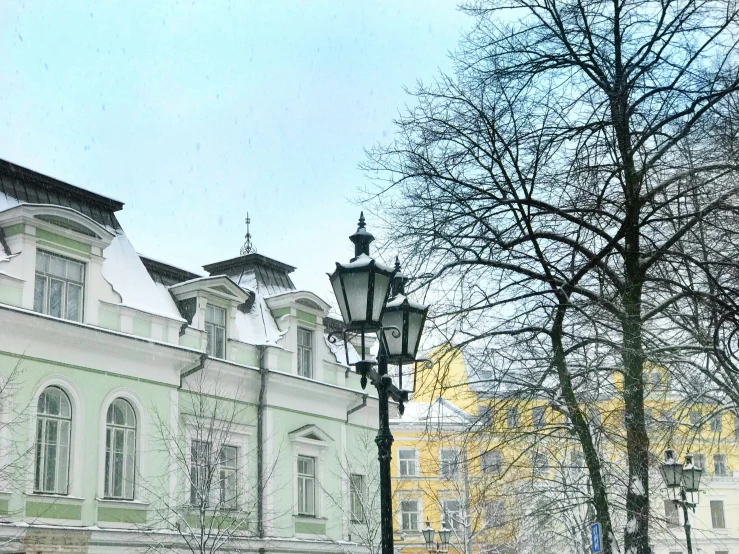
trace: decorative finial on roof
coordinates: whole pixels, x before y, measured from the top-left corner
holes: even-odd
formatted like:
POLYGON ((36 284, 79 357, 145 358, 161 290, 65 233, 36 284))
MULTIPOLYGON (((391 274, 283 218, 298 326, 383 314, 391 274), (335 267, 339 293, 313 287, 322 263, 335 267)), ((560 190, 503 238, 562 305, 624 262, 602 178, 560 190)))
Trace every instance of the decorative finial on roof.
POLYGON ((250 228, 250 217, 247 211, 247 216, 245 220, 247 227, 247 231, 245 237, 245 242, 240 251, 240 255, 244 255, 256 253, 257 251, 253 244, 251 239, 250 228))

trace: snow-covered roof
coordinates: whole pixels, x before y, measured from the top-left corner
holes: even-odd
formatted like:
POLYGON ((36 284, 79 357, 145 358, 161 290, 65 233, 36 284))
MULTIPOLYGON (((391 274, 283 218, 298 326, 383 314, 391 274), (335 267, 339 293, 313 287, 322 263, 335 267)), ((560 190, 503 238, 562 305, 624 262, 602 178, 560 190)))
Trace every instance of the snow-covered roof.
POLYGON ((239 341, 256 345, 280 346, 276 343, 283 337, 286 331, 280 331, 266 303, 265 298, 261 293, 260 287, 256 277, 253 272, 246 272, 239 277, 236 284, 243 289, 254 293, 255 299, 253 306, 246 314, 237 310, 235 324, 239 341))
POLYGON ((184 322, 174 301, 167 291, 155 283, 144 266, 135 250, 122 230, 118 230, 112 242, 103 252, 104 259, 102 271, 104 277, 121 297, 121 305, 133 308, 144 312, 169 318, 184 322))
POLYGON ((469 415, 460 408, 445 398, 440 397, 431 402, 421 402, 413 401, 406 404, 404 414, 399 418, 390 421, 395 424, 419 424, 424 425, 428 424, 441 425, 465 425, 470 423, 471 419, 469 415))

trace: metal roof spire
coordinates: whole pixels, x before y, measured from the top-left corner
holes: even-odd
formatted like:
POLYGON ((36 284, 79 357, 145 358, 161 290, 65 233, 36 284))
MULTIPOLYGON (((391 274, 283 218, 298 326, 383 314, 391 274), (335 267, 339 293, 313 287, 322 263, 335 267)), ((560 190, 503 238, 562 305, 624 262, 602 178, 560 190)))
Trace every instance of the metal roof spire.
POLYGON ((245 220, 247 227, 247 231, 245 237, 245 242, 240 251, 240 255, 244 255, 256 253, 257 251, 252 242, 250 231, 250 217, 247 211, 247 216, 245 220))

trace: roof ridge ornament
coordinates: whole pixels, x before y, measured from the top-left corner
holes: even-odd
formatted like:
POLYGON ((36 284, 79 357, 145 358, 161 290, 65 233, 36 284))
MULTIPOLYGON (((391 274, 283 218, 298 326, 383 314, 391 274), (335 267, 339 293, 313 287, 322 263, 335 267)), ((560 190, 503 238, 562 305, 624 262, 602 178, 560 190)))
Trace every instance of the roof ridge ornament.
POLYGON ((250 219, 248 211, 247 216, 245 220, 247 227, 247 231, 245 237, 245 242, 240 251, 240 256, 257 253, 257 251, 252 242, 250 230, 250 219))

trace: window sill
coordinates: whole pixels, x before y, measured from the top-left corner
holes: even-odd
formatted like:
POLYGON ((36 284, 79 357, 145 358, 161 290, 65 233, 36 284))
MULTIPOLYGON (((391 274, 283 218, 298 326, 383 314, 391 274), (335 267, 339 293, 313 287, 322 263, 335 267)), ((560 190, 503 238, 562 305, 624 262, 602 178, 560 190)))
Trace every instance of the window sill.
POLYGON ((321 522, 328 521, 328 517, 315 516, 303 514, 293 514, 293 518, 298 521, 313 522, 321 522))
POLYGON ((66 495, 50 493, 41 493, 34 492, 30 493, 26 493, 24 497, 28 498, 43 499, 52 500, 56 502, 61 501, 61 503, 72 504, 82 504, 86 499, 82 497, 78 497, 70 495, 66 495))
POLYGON ((146 509, 149 507, 149 503, 147 503, 137 500, 111 499, 113 498, 96 498, 98 505, 102 505, 106 506, 133 509, 146 509))

